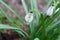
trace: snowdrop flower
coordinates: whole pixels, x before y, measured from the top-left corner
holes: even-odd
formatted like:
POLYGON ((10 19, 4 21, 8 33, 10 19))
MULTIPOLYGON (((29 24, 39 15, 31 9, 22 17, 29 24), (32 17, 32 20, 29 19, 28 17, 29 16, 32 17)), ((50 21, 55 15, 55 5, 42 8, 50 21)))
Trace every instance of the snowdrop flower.
POLYGON ((46 15, 51 16, 53 13, 54 7, 52 6, 50 6, 46 12, 46 15))
POLYGON ((39 38, 35 38, 34 40, 41 40, 39 38))
POLYGON ((32 13, 28 13, 25 17, 26 22, 30 23, 31 21, 32 23, 33 18, 33 14, 32 13))

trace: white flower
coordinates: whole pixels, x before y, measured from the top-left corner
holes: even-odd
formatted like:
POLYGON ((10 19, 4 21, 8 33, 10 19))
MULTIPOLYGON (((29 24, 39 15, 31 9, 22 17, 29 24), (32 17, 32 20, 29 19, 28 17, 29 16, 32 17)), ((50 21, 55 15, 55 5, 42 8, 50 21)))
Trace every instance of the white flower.
POLYGON ((34 40, 41 40, 39 38, 35 38, 34 40))
POLYGON ((51 16, 53 13, 54 7, 52 6, 50 6, 46 12, 46 15, 51 16))
POLYGON ((32 13, 28 13, 25 17, 26 22, 30 23, 33 19, 33 14, 32 13))

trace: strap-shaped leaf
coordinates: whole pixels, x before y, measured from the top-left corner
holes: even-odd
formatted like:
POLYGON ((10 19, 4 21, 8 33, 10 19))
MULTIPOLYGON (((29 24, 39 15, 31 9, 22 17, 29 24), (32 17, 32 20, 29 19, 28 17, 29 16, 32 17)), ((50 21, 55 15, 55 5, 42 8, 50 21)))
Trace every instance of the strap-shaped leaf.
POLYGON ((25 36, 29 37, 29 35, 21 29, 16 27, 8 26, 10 25, 0 24, 0 29, 9 29, 13 30, 17 32, 25 37, 25 36))
POLYGON ((9 18, 8 16, 2 8, 0 6, 0 9, 3 15, 7 18, 9 22, 13 23, 11 19, 10 20, 10 16, 9 18))
POLYGON ((45 13, 47 9, 51 4, 53 0, 48 0, 48 2, 46 6, 43 11, 43 13, 45 13))
POLYGON ((47 24, 45 26, 47 27, 53 23, 56 18, 60 15, 60 9, 59 11, 54 14, 54 15, 49 18, 45 20, 45 24, 47 24))
POLYGON ((23 25, 24 23, 25 25, 25 21, 15 12, 17 11, 15 11, 9 6, 5 3, 6 2, 1 1, 2 4, 12 12, 14 12, 12 13, 16 15, 14 16, 18 16, 17 17, 23 25))
POLYGON ((46 28, 46 33, 47 33, 54 29, 55 28, 60 27, 60 26, 56 26, 59 24, 60 24, 60 20, 59 20, 50 26, 46 28))
POLYGON ((26 14, 28 13, 28 8, 25 2, 25 0, 21 0, 22 4, 26 14))
MULTIPOLYGON (((32 34, 34 31, 34 22, 33 20, 30 24, 30 29, 32 34)), ((31 10, 33 10, 34 9, 33 4, 33 0, 30 0, 31 10)))

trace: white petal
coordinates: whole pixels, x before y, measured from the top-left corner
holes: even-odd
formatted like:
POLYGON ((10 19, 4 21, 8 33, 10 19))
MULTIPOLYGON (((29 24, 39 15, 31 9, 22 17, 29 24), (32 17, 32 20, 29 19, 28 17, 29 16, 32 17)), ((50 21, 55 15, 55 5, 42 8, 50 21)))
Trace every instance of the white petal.
POLYGON ((29 23, 33 20, 33 14, 29 13, 25 16, 25 17, 26 22, 30 22, 29 23))
POLYGON ((39 38, 35 38, 34 40, 41 40, 39 38))
POLYGON ((46 15, 50 16, 54 13, 53 12, 54 7, 52 6, 50 6, 47 11, 46 14, 46 15))

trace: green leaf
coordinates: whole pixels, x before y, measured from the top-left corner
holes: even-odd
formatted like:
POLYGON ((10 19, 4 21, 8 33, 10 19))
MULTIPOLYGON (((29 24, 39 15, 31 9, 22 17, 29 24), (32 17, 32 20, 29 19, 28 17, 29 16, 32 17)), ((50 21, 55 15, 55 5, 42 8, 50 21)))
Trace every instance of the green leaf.
POLYGON ((53 24, 55 19, 60 15, 60 9, 57 13, 53 13, 55 14, 53 15, 47 19, 45 21, 45 26, 47 27, 53 24))
POLYGON ((29 37, 29 35, 21 29, 16 27, 8 26, 10 25, 0 24, 0 29, 9 29, 13 30, 17 32, 25 37, 25 36, 29 37))
POLYGON ((60 27, 56 25, 60 24, 60 20, 56 22, 50 26, 46 28, 46 33, 50 32, 51 30, 57 27, 60 27))
POLYGON ((18 32, 19 35, 23 35, 23 37, 26 37, 23 32, 16 30, 14 31, 18 32))
POLYGON ((37 0, 33 0, 33 5, 34 11, 33 9, 36 19, 36 26, 38 26, 39 20, 40 13, 37 6, 37 0))
POLYGON ((25 0, 21 0, 22 4, 26 14, 28 13, 28 8, 25 2, 25 0))
POLYGON ((35 17, 36 15, 36 28, 38 26, 39 22, 39 16, 36 12, 35 17))
POLYGON ((9 22, 13 23, 11 19, 4 11, 0 6, 0 9, 3 15, 5 15, 5 16, 8 20, 9 22))
POLYGON ((37 4, 37 0, 31 0, 33 1, 33 5, 35 9, 38 9, 37 4))
POLYGON ((48 0, 48 2, 46 6, 43 11, 43 13, 45 13, 47 9, 51 4, 53 0, 48 0))
POLYGON ((14 16, 18 16, 17 17, 23 25, 24 23, 25 25, 25 22, 14 10, 4 2, 2 0, 1 2, 2 4, 12 12, 14 12, 12 13, 16 15, 14 16))
POLYGON ((55 40, 60 40, 60 34, 57 39, 55 40))
MULTIPOLYGON (((31 35, 33 35, 34 31, 34 20, 30 23, 30 27, 31 35)), ((30 0, 31 10, 35 9, 34 8, 33 4, 33 0, 30 0)), ((33 11, 33 13, 34 13, 34 12, 33 11)))
POLYGON ((30 0, 31 10, 35 9, 34 8, 34 5, 33 0, 30 0))
POLYGON ((50 31, 49 32, 47 35, 48 39, 53 40, 53 39, 57 39, 60 34, 60 26, 59 28, 60 25, 55 26, 58 28, 53 29, 50 31), (51 33, 51 31, 52 31, 52 32, 51 33))
POLYGON ((18 30, 20 29, 16 27, 12 27, 8 25, 0 24, 0 29, 9 29, 18 30))
POLYGON ((34 33, 34 22, 33 20, 30 24, 31 35, 32 34, 34 33))

